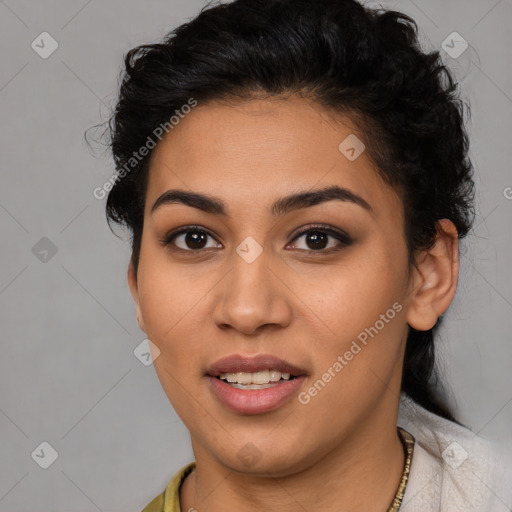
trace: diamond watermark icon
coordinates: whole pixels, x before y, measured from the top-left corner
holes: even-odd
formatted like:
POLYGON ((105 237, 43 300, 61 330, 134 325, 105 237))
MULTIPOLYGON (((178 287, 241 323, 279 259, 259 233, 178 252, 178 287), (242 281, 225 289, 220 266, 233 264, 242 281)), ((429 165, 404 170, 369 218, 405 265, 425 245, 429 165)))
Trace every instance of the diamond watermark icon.
POLYGON ((236 251, 247 263, 251 263, 255 261, 259 257, 263 251, 262 247, 253 237, 249 236, 242 241, 236 249, 236 251))
POLYGON ((248 442, 238 451, 237 455, 239 459, 245 466, 250 467, 257 463, 261 459, 262 455, 261 451, 252 443, 248 442))
POLYGON ((339 144, 338 148, 341 153, 350 161, 354 161, 362 154, 365 149, 364 143, 354 134, 350 134, 339 144))
POLYGON ((468 457, 468 453, 460 444, 456 442, 452 442, 442 453, 442 457, 445 462, 449 466, 453 469, 458 468, 468 457))
POLYGON ((467 42, 459 33, 454 31, 441 43, 441 46, 448 55, 454 59, 456 59, 461 56, 468 47, 469 46, 467 42))
POLYGON ((51 240, 46 237, 42 237, 32 248, 32 253, 43 263, 47 263, 57 252, 57 247, 51 240))
POLYGON ((34 450, 31 454, 32 459, 43 469, 48 469, 58 457, 58 453, 47 441, 40 443, 38 447, 34 449, 34 450))
POLYGON ((57 49, 59 45, 57 41, 47 32, 42 32, 32 41, 31 46, 32 48, 41 58, 46 59, 50 57, 57 49))
POLYGON ((146 366, 150 366, 157 358, 160 354, 160 349, 152 342, 148 339, 144 339, 134 350, 133 352, 135 356, 140 362, 146 366))

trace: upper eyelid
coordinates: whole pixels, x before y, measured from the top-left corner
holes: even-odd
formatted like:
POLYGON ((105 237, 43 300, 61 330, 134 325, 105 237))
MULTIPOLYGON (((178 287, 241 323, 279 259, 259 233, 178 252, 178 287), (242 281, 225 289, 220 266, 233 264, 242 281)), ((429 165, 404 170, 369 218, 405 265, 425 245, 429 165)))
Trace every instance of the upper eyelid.
POLYGON ((293 239, 299 236, 301 236, 311 231, 317 230, 325 232, 331 235, 336 235, 343 236, 347 238, 351 238, 349 234, 340 228, 336 228, 332 226, 319 224, 315 224, 311 225, 307 225, 300 228, 293 234, 293 239))

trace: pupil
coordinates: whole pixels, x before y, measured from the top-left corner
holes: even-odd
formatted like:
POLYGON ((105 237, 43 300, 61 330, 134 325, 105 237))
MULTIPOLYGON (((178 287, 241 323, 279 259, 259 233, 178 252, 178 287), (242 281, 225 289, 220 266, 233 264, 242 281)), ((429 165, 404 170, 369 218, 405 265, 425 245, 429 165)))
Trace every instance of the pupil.
POLYGON ((186 238, 186 243, 189 247, 192 246, 192 248, 199 249, 203 247, 205 245, 206 241, 206 234, 198 231, 191 231, 187 233, 186 238))
POLYGON ((313 248, 319 249, 325 248, 327 239, 327 235, 323 233, 319 232, 311 232, 307 237, 308 242, 309 241, 313 241, 312 249, 313 248))

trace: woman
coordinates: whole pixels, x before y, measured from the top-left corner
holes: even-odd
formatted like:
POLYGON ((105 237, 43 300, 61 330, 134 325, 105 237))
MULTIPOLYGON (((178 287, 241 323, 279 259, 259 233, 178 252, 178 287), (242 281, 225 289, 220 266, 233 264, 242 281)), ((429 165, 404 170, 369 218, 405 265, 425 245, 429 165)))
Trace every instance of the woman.
POLYGON ((511 510, 509 464, 499 459, 492 445, 456 422, 442 399, 434 374, 434 334, 455 293, 459 268, 458 240, 466 235, 472 224, 474 187, 461 101, 456 96, 457 87, 437 52, 423 53, 418 44, 416 22, 399 12, 367 9, 354 0, 240 0, 204 9, 195 19, 179 27, 160 43, 133 48, 126 57, 118 104, 111 121, 112 150, 118 172, 107 199, 108 220, 127 225, 133 236, 128 278, 140 326, 150 341, 155 370, 172 405, 189 430, 195 460, 174 475, 164 492, 152 500, 142 512, 263 510, 400 511, 511 510))

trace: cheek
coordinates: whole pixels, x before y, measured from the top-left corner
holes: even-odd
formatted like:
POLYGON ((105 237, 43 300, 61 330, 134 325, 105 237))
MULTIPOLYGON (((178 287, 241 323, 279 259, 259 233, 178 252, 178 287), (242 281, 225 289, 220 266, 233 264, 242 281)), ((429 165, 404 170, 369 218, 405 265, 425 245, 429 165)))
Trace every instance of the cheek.
MULTIPOLYGON (((380 377, 385 381, 389 378, 398 360, 403 338, 407 328, 405 318, 403 305, 399 301, 383 300, 379 302, 369 303, 363 301, 359 302, 354 298, 350 305, 345 308, 341 306, 331 312, 331 335, 318 338, 313 350, 315 354, 315 362, 314 366, 316 378, 327 373, 341 375, 337 380, 344 381, 343 385, 350 389, 357 390, 362 382, 373 375, 376 380, 380 377)), ((327 375, 324 380, 331 381, 327 375)))
MULTIPOLYGON (((220 431, 216 435, 218 425, 215 414, 210 403, 198 391, 197 377, 179 362, 180 354, 173 354, 171 350, 165 349, 154 362, 154 367, 161 386, 174 410, 180 418, 192 435, 201 438, 207 437, 214 438, 220 431), (206 434, 202 431, 206 426, 211 425, 213 421, 213 426, 208 427, 206 434)), ((185 360, 189 359, 185 355, 185 360)))
MULTIPOLYGON (((398 254, 393 257, 378 256, 383 251, 369 251, 366 255, 359 252, 349 261, 340 266, 327 269, 323 275, 318 274, 314 278, 302 272, 303 285, 298 292, 310 309, 310 318, 318 317, 315 323, 323 325, 327 340, 331 340, 336 344, 336 339, 347 341, 355 337, 376 322, 396 302, 402 301, 406 287, 406 275, 405 260, 398 254)), ((388 316, 395 318, 397 312, 393 309, 388 316)))
POLYGON ((166 394, 180 416, 190 407, 192 390, 197 387, 198 377, 202 376, 199 360, 204 351, 205 339, 204 333, 208 292, 215 283, 213 276, 191 276, 192 269, 186 272, 169 264, 168 258, 156 251, 151 254, 148 250, 140 260, 139 275, 139 298, 141 311, 147 336, 158 348, 160 352, 154 363, 156 373, 166 394))
MULTIPOLYGON (((175 344, 169 342, 183 337, 183 329, 198 324, 192 320, 198 315, 201 304, 201 298, 204 298, 211 286, 211 277, 195 277, 190 274, 194 272, 192 266, 188 269, 171 264, 165 252, 160 248, 153 247, 148 243, 141 255, 139 266, 139 283, 138 287, 141 312, 144 319, 145 329, 157 346, 164 345, 166 349, 175 344)), ((180 348, 184 343, 175 343, 180 348)))
POLYGON ((144 319, 147 336, 159 349, 159 354, 152 364, 163 389, 176 412, 188 426, 195 416, 194 422, 205 412, 195 408, 194 391, 197 387, 199 371, 198 355, 202 353, 201 341, 205 338, 197 331, 203 323, 194 320, 200 313, 201 307, 197 289, 192 282, 185 283, 180 279, 174 277, 176 273, 170 273, 155 265, 147 265, 143 270, 143 279, 139 291, 141 310, 144 319))
MULTIPOLYGON (((407 330, 405 315, 404 294, 406 279, 406 265, 405 252, 401 251, 391 256, 374 256, 378 254, 386 254, 382 248, 376 252, 368 251, 367 255, 358 254, 357 262, 331 272, 329 278, 324 280, 322 287, 311 288, 305 302, 312 305, 308 323, 321 326, 317 336, 311 337, 315 361, 314 368, 315 378, 327 383, 333 394, 332 399, 343 402, 350 407, 352 393, 376 393, 389 381, 399 359, 403 340, 407 330)), ((328 395, 321 392, 325 395, 318 403, 329 400, 328 395)))
POLYGON ((329 437, 335 439, 343 432, 359 422, 366 415, 377 408, 383 396, 395 387, 400 376, 401 354, 406 326, 404 310, 399 301, 392 302, 391 297, 379 296, 369 300, 361 295, 357 297, 352 296, 352 300, 338 302, 338 307, 332 306, 329 312, 333 334, 319 338, 314 347, 308 349, 314 354, 314 371, 299 397, 302 414, 302 420, 306 429, 322 429, 327 443, 329 437))

